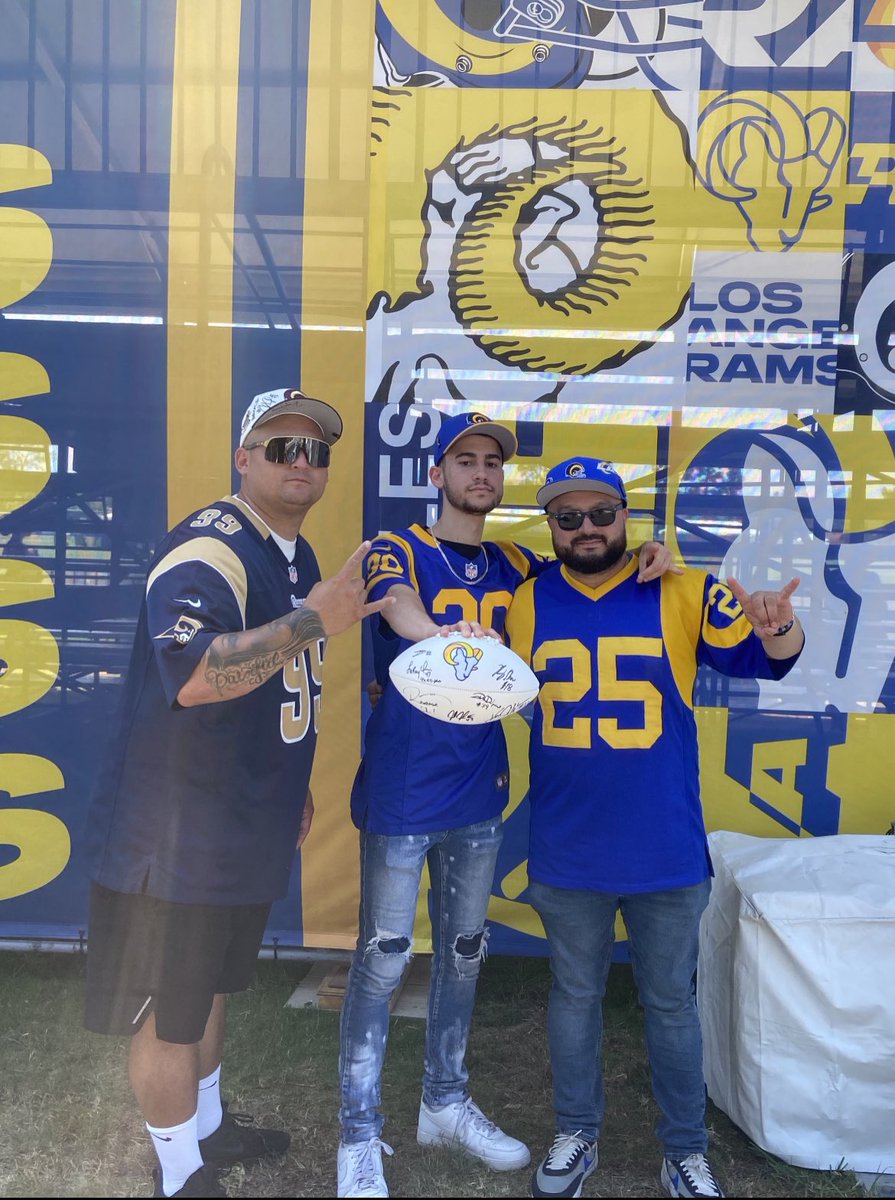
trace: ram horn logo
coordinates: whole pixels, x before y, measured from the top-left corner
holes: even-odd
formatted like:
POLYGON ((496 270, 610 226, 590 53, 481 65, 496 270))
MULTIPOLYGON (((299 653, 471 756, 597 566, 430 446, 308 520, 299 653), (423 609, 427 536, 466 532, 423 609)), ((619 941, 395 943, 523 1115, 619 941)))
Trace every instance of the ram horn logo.
POLYGON ((793 101, 781 93, 765 96, 765 103, 744 93, 725 93, 708 104, 699 118, 697 172, 704 187, 715 197, 735 204, 745 222, 749 243, 758 251, 786 251, 801 240, 810 217, 832 204, 832 195, 825 190, 841 157, 847 131, 842 116, 830 107, 820 106, 803 115, 793 101))
POLYGON ((476 668, 483 654, 482 648, 472 646, 466 642, 451 642, 445 648, 443 654, 445 661, 452 666, 458 681, 466 680, 476 668))
POLYGON ((488 423, 489 418, 483 414, 479 413, 473 413, 470 417, 470 424, 488 423))
POLYGON ((586 472, 583 464, 579 462, 574 462, 567 467, 566 474, 567 477, 574 478, 584 476, 586 472))

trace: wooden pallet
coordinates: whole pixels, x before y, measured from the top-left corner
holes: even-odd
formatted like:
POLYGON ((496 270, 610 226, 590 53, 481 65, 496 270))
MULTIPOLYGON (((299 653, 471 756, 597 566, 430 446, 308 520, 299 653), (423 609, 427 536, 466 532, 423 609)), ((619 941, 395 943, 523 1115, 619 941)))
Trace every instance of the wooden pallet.
MULTIPOLYGON (((347 986, 349 967, 349 963, 338 963, 326 973, 317 990, 317 1007, 329 1010, 341 1010, 347 986)), ((394 1010, 405 985, 409 973, 406 967, 398 985, 391 996, 389 1007, 390 1012, 394 1010)))
MULTIPOLYGON (((343 1003, 348 981, 349 962, 316 962, 288 1003, 292 1007, 306 1007, 311 1006, 330 1011, 339 1011, 343 1003)), ((414 958, 404 972, 398 986, 391 997, 389 1009, 397 1015, 425 1017, 428 994, 430 955, 422 955, 414 958)))

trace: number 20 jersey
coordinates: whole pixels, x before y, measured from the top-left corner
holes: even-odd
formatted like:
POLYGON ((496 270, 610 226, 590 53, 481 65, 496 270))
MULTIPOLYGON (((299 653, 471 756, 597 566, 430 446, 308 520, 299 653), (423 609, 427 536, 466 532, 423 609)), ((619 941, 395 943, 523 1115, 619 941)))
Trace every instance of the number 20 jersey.
POLYGON ((580 583, 558 563, 518 590, 506 624, 511 647, 533 666, 542 687, 535 704, 530 743, 530 878, 552 886, 623 894, 667 890, 700 883, 711 871, 699 792, 698 748, 693 695, 698 664, 705 663, 726 675, 747 678, 782 678, 799 657, 772 661, 728 588, 706 572, 691 569, 681 576, 667 574, 652 583, 637 584, 637 559, 632 559, 619 574, 594 589, 580 583))
MULTIPOLYGON (((385 621, 374 618, 373 637, 378 678, 385 690, 366 724, 363 759, 352 792, 352 819, 358 827, 372 833, 394 835, 462 828, 498 816, 508 801, 508 764, 505 738, 499 722, 474 726, 454 725, 423 714, 406 701, 388 679, 387 663, 412 643, 394 635, 385 621)), ((378 600, 397 583, 413 588, 436 625, 447 625, 462 620, 476 621, 501 633, 517 585, 544 565, 544 560, 528 549, 509 542, 484 542, 479 580, 464 579, 466 560, 448 547, 441 547, 429 530, 417 524, 405 530, 375 538, 364 567, 369 600, 378 600)))

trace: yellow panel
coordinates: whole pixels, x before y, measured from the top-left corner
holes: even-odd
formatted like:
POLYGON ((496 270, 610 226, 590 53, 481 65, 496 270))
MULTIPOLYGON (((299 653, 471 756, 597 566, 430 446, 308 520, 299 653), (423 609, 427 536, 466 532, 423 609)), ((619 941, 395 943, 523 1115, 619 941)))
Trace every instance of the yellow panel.
POLYGON ((233 247, 239 45, 241 0, 218 0, 212 4, 179 0, 176 18, 170 178, 170 213, 168 295, 167 425, 168 431, 168 521, 171 526, 210 499, 229 493, 231 482, 231 345, 233 247))
POLYGON ((846 744, 830 747, 827 780, 828 787, 841 797, 839 832, 853 834, 860 833, 881 834, 886 832, 895 818, 895 801, 892 796, 891 782, 884 764, 888 762, 895 737, 895 715, 879 713, 870 715, 849 714, 846 744))
MULTIPOLYGON (((349 0, 315 1, 311 8, 303 248, 302 339, 302 387, 336 406, 346 427, 333 455, 327 494, 310 514, 302 531, 317 552, 324 578, 340 567, 362 539, 364 341, 369 85, 373 60, 373 5, 358 5, 349 0)), ((331 639, 326 652, 321 728, 312 783, 317 811, 302 862, 303 943, 309 946, 353 947, 356 936, 359 881, 357 835, 348 817, 349 794, 360 753, 360 627, 331 639)))

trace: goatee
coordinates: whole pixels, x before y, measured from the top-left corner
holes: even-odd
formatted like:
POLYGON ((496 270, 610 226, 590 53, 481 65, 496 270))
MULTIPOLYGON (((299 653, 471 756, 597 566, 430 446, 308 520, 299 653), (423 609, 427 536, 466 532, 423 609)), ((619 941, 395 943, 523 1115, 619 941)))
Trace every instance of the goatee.
POLYGON ((599 574, 615 566, 626 552, 626 540, 624 537, 615 541, 582 546, 579 542, 560 546, 554 545, 554 550, 558 559, 574 572, 585 575, 594 575, 599 574))

